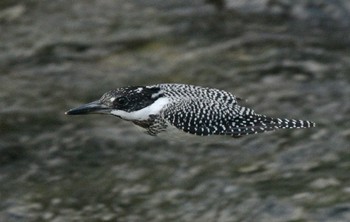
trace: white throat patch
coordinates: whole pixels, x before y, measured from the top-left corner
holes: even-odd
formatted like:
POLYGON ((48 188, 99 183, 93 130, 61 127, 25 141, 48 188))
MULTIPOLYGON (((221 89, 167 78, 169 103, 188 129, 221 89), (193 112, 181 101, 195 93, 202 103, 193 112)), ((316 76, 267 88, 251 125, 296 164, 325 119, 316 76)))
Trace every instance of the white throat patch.
POLYGON ((112 109, 111 114, 122 118, 122 119, 134 121, 132 120, 145 120, 149 119, 149 115, 156 115, 169 103, 169 99, 163 97, 158 99, 155 102, 148 106, 140 110, 129 112, 128 112, 121 110, 113 110, 112 109))

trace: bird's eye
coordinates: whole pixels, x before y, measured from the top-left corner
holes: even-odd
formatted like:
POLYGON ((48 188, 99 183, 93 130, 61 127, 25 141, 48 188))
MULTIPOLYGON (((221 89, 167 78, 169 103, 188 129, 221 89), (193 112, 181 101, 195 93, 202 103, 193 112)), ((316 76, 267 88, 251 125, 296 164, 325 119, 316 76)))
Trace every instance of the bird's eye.
POLYGON ((127 104, 128 102, 128 98, 126 97, 119 97, 115 99, 113 103, 114 105, 123 106, 127 104))

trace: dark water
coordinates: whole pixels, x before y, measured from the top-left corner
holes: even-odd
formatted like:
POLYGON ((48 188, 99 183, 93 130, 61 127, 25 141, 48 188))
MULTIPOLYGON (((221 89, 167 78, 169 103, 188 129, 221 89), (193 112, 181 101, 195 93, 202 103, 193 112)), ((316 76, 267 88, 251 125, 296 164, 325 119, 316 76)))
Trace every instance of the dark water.
POLYGON ((214 5, 200 0, 190 1, 181 0, 123 1, 112 0, 38 1, 11 1, 0 2, 0 221, 199 221, 231 222, 236 221, 298 222, 311 221, 350 221, 350 37, 350 3, 346 0, 226 1, 226 9, 216 9, 214 5), (97 116, 68 117, 63 114, 69 108, 99 98, 105 91, 122 86, 162 83, 175 82, 209 86, 227 90, 247 100, 246 105, 254 108, 257 112, 275 116, 308 119, 317 122, 318 128, 306 130, 282 131, 242 138, 215 144, 187 144, 171 143, 142 134, 131 125, 112 117, 97 116))

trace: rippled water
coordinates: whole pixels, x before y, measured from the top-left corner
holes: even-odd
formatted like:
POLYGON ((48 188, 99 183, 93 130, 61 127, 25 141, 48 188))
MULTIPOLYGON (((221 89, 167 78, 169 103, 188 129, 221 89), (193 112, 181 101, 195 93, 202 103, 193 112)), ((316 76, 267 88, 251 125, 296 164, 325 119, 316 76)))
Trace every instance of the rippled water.
POLYGON ((260 221, 350 221, 350 121, 350 58, 349 54, 350 42, 350 5, 347 0, 245 1, 226 1, 226 8, 220 9, 202 0, 102 1, 84 0, 68 1, 1 1, 0 9, 0 221, 260 221), (99 98, 105 91, 122 86, 162 83, 175 82, 209 86, 227 90, 245 99, 245 104, 260 113, 276 116, 314 120, 318 125, 317 129, 282 131, 246 137, 209 144, 188 144, 169 142, 142 134, 130 124, 112 117, 102 116, 67 117, 63 114, 67 109, 99 98))

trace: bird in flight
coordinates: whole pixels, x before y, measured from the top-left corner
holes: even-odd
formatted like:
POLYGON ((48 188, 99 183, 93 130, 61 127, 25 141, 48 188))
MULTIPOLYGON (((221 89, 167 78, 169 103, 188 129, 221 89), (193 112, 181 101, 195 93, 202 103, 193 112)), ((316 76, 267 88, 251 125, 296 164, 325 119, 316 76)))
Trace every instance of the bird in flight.
POLYGON ((239 105, 239 98, 228 92, 219 89, 183 84, 159 84, 148 86, 130 86, 106 92, 99 100, 72 109, 66 112, 67 115, 98 114, 106 114, 115 116, 127 121, 130 121, 140 127, 147 133, 152 136, 168 134, 187 134, 201 136, 219 135, 237 137, 281 129, 285 129, 306 128, 315 127, 315 123, 305 120, 300 120, 281 118, 275 118, 255 113, 252 109, 239 105))

